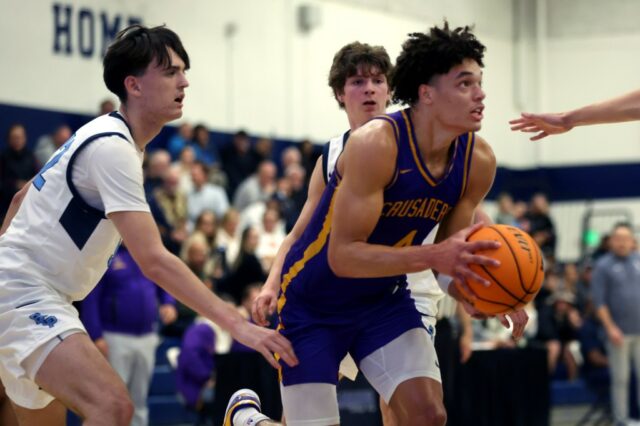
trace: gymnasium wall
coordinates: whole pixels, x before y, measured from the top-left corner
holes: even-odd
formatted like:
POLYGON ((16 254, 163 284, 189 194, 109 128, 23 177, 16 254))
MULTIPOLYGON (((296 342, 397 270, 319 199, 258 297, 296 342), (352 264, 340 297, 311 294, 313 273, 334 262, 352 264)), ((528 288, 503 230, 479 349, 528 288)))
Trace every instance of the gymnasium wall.
POLYGON ((164 0, 111 1, 65 0, 26 2, 0 0, 0 33, 5 41, 2 50, 6 61, 0 91, 0 104, 93 115, 99 101, 107 95, 101 80, 101 55, 116 30, 134 20, 150 25, 165 23, 180 34, 192 58, 192 66, 185 108, 185 120, 201 121, 218 130, 229 132, 243 126, 255 133, 293 139, 308 137, 320 142, 344 129, 347 124, 343 113, 338 109, 326 82, 333 55, 342 45, 355 40, 384 45, 394 60, 408 32, 423 30, 447 17, 454 25, 475 24, 479 37, 488 46, 485 84, 489 93, 485 137, 495 143, 497 151, 506 151, 516 164, 527 165, 528 153, 500 148, 508 145, 509 134, 504 120, 515 113, 511 100, 512 61, 510 0, 486 0, 481 9, 471 0, 448 2, 446 7, 439 2, 429 2, 422 15, 409 14, 403 9, 391 11, 334 1, 266 0, 213 1, 195 0, 180 2, 164 0), (482 11, 475 20, 473 10, 482 11))

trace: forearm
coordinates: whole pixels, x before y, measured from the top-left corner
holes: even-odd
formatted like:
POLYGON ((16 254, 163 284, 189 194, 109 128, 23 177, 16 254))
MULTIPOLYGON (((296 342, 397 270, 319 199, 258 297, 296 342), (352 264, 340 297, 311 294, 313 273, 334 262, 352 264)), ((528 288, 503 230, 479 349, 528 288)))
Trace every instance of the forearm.
POLYGON ((593 104, 564 113, 563 119, 566 125, 570 127, 585 125, 596 124, 620 122, 636 120, 640 120, 640 90, 639 90, 608 100, 593 104))
POLYGON ((218 324, 224 329, 232 332, 237 324, 245 321, 236 309, 220 299, 199 280, 180 259, 166 251, 152 263, 153 266, 142 269, 146 276, 161 287, 178 300, 201 315, 208 318, 218 324))
POLYGON ((354 242, 346 244, 336 244, 335 248, 329 247, 329 261, 331 268, 336 275, 353 278, 365 278, 386 277, 418 272, 431 268, 434 263, 433 258, 438 256, 437 245, 414 246, 402 248, 371 244, 362 242, 354 242))
POLYGON ((609 329, 613 327, 617 327, 615 323, 611 317, 610 313, 608 309, 605 305, 598 307, 596 313, 597 316, 600 320, 605 328, 605 329, 609 329))

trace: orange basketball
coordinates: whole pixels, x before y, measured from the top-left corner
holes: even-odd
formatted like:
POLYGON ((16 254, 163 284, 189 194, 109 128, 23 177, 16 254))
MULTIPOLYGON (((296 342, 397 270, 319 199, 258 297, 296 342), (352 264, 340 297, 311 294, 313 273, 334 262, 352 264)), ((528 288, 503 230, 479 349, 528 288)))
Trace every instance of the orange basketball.
POLYGON ((475 253, 499 260, 502 264, 498 267, 471 264, 471 269, 491 283, 488 287, 474 280, 468 280, 468 284, 477 296, 474 307, 483 313, 491 315, 507 313, 522 307, 533 299, 540 290, 544 276, 543 261, 539 248, 530 235, 518 228, 511 226, 495 224, 481 228, 469 237, 467 241, 490 240, 501 242, 500 248, 493 250, 482 250, 475 253))

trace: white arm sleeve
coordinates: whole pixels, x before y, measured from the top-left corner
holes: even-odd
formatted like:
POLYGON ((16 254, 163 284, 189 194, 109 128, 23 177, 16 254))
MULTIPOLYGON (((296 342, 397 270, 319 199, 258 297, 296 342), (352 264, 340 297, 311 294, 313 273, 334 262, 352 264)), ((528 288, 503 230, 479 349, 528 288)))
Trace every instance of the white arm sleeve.
POLYGON ((439 274, 437 278, 437 280, 438 284, 444 293, 448 295, 449 294, 448 289, 453 279, 449 276, 441 274, 439 274))
POLYGON ((143 185, 142 156, 132 144, 118 137, 112 137, 94 142, 96 146, 87 148, 88 152, 87 161, 89 179, 98 192, 105 214, 120 211, 150 211, 145 195, 143 185))

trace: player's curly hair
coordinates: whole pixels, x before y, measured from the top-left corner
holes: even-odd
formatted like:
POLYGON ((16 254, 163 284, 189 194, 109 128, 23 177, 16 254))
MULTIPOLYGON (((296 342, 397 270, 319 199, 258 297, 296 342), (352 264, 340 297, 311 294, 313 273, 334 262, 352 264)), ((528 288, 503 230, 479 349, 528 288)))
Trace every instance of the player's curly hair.
POLYGON ((357 75, 359 67, 364 67, 363 72, 369 72, 371 68, 375 68, 389 80, 390 79, 393 68, 390 58, 384 47, 380 46, 372 46, 366 43, 352 42, 342 47, 334 56, 333 61, 328 78, 328 84, 332 88, 333 94, 341 109, 345 105, 339 101, 338 96, 344 92, 344 87, 347 79, 352 76, 357 75))
POLYGON ((429 84, 434 76, 448 73, 455 66, 460 64, 466 59, 474 59, 482 68, 485 46, 479 42, 468 26, 451 29, 446 20, 442 28, 435 26, 430 29, 428 33, 411 33, 408 40, 404 42, 401 52, 396 61, 396 65, 391 80, 390 87, 393 93, 393 102, 413 105, 418 99, 418 87, 423 84, 429 84))

